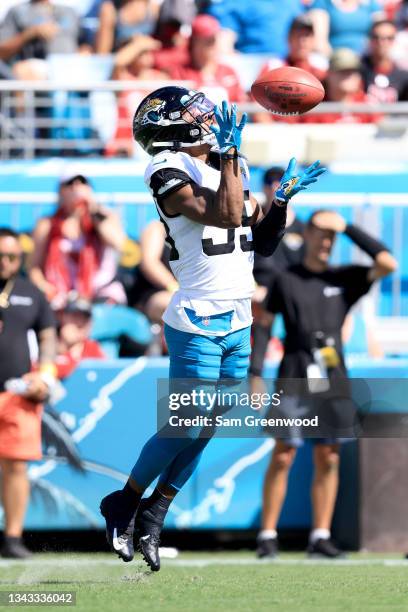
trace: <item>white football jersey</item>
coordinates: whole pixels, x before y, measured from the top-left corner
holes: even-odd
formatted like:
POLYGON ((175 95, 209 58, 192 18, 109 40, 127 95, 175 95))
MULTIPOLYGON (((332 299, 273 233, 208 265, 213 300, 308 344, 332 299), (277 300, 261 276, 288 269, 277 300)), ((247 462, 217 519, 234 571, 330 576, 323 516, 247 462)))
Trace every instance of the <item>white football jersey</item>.
POLYGON ((239 228, 223 229, 197 223, 180 214, 169 216, 162 210, 161 201, 171 193, 187 183, 191 185, 196 196, 200 195, 209 200, 213 198, 219 186, 221 174, 219 170, 183 152, 162 151, 153 157, 145 172, 145 181, 154 198, 160 218, 166 228, 166 241, 171 248, 170 265, 180 287, 174 296, 163 318, 172 327, 186 331, 211 335, 222 335, 250 325, 252 321, 250 300, 254 290, 253 269, 254 254, 251 228, 244 225, 253 212, 249 199, 249 171, 244 159, 240 158, 245 203, 243 215, 243 224, 239 228), (214 315, 233 311, 230 327, 216 330, 210 320, 214 315))

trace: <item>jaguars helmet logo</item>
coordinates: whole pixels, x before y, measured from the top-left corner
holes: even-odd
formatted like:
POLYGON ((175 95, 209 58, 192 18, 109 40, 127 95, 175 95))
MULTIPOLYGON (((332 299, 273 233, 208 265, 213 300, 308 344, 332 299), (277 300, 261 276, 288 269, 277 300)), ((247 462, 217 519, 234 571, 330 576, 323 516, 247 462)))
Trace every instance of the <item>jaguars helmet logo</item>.
POLYGON ((135 124, 142 126, 146 125, 150 123, 156 124, 160 121, 161 115, 161 111, 165 108, 166 102, 158 98, 152 98, 154 99, 147 100, 145 104, 140 108, 134 120, 135 124))

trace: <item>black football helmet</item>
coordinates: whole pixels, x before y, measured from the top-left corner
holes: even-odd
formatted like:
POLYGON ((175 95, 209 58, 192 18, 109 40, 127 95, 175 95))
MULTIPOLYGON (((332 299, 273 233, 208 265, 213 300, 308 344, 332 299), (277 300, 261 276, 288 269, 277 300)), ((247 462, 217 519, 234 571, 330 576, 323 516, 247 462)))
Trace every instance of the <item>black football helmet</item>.
POLYGON ((205 143, 216 145, 216 138, 205 123, 214 113, 215 106, 203 93, 176 86, 168 86, 156 90, 143 99, 135 113, 133 121, 133 134, 136 141, 151 155, 165 149, 177 150, 183 147, 195 146, 205 143))

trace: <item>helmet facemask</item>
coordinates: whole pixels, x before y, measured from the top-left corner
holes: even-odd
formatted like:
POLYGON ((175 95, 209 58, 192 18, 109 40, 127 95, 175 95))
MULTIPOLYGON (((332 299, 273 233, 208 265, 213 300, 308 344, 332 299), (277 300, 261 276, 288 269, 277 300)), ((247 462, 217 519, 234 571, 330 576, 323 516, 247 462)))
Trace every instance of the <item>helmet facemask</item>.
MULTIPOLYGON (((182 121, 191 125, 190 134, 197 137, 197 142, 189 144, 189 146, 197 146, 206 143, 212 146, 217 144, 214 133, 209 129, 210 121, 214 116, 215 106, 203 93, 199 92, 187 100, 184 108, 180 113, 180 117, 182 121)), ((180 102, 184 104, 183 97, 180 102)), ((170 116, 175 114, 171 112, 170 116)))
POLYGON ((192 139, 185 142, 179 141, 153 142, 152 147, 162 148, 167 145, 177 149, 184 147, 198 146, 205 143, 214 146, 217 142, 214 134, 209 128, 208 122, 214 115, 215 106, 201 91, 190 96, 187 94, 180 99, 180 108, 169 112, 169 118, 168 125, 189 125, 189 135, 192 139))

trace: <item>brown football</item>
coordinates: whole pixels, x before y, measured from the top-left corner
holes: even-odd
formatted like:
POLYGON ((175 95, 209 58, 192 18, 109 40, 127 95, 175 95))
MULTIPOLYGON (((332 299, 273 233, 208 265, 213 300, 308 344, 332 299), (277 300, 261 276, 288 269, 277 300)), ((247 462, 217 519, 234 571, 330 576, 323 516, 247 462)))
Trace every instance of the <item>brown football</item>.
POLYGON ((313 108, 323 100, 325 93, 324 89, 320 81, 312 74, 302 69, 293 67, 284 66, 276 69, 271 70, 261 76, 252 84, 251 91, 253 96, 264 108, 273 113, 284 115, 293 115, 305 113, 313 108))

